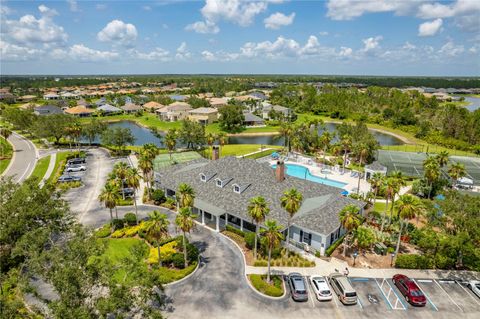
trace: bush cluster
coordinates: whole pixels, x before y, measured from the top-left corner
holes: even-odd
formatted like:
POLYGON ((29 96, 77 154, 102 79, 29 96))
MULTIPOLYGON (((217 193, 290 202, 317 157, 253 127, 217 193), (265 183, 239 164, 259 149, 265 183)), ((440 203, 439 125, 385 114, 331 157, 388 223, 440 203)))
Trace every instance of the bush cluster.
POLYGON ((399 254, 395 262, 395 267, 397 268, 410 269, 428 269, 433 268, 434 264, 432 259, 422 255, 410 254, 399 254))
POLYGON ((331 245, 326 249, 325 254, 326 256, 330 256, 337 247, 343 242, 344 236, 342 236, 339 238, 331 245))
POLYGON ((236 234, 242 237, 245 237, 245 232, 238 229, 232 226, 228 225, 226 225, 226 230, 236 234))
POLYGON ((271 276, 272 283, 266 283, 266 275, 259 275, 253 274, 248 276, 250 280, 255 289, 264 294, 270 296, 275 297, 279 297, 284 294, 283 285, 281 277, 277 276, 271 276))
MULTIPOLYGON (((245 243, 247 248, 252 250, 255 244, 255 233, 247 232, 244 237, 245 239, 245 243)), ((258 242, 257 243, 258 245, 258 242)))

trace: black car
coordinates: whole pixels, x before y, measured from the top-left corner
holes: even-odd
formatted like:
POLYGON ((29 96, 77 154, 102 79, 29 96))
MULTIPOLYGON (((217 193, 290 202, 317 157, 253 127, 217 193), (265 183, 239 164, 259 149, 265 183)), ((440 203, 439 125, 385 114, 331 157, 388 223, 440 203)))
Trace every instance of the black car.
POLYGON ((73 158, 68 160, 67 163, 68 166, 73 165, 83 164, 87 162, 86 161, 85 158, 81 157, 77 158, 73 158))
POLYGON ((67 182, 81 181, 81 178, 76 176, 70 176, 64 175, 59 177, 58 182, 62 183, 67 182))

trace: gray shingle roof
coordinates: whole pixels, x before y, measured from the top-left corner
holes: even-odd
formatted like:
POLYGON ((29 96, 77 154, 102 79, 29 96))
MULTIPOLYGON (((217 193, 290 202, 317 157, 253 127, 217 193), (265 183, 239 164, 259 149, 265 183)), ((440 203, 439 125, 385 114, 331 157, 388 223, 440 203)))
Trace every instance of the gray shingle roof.
POLYGON ((100 110, 109 113, 117 112, 121 112, 122 110, 116 107, 109 104, 103 104, 103 105, 97 108, 97 110, 100 110))
POLYGON ((216 211, 221 212, 225 211, 247 220, 251 220, 246 211, 250 200, 254 196, 263 196, 269 204, 270 212, 267 218, 276 220, 283 225, 287 225, 287 214, 280 204, 280 199, 286 189, 295 188, 303 194, 304 201, 300 210, 293 219, 293 224, 316 232, 320 234, 328 235, 340 226, 338 215, 341 209, 349 204, 353 204, 360 208, 366 204, 340 195, 341 189, 289 176, 282 182, 276 182, 274 171, 267 163, 260 163, 250 159, 239 159, 232 157, 227 157, 214 161, 210 161, 202 158, 193 161, 164 168, 156 172, 161 186, 176 190, 180 183, 187 183, 195 189, 197 203, 212 205, 217 207, 216 211), (202 182, 199 174, 217 172, 216 176, 207 182, 202 182), (240 185, 251 184, 241 194, 233 192, 233 186, 236 183, 240 185), (224 188, 217 187, 215 179, 233 178, 224 188))

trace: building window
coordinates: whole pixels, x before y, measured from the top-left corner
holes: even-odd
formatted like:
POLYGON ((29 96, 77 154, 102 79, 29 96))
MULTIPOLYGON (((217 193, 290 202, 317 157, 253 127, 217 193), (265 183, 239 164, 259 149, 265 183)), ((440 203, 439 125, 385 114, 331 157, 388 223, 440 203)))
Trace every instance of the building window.
POLYGON ((236 185, 234 187, 234 192, 239 193, 240 193, 240 187, 236 185))
POLYGON ((312 234, 310 233, 303 232, 302 242, 307 244, 310 245, 311 245, 311 242, 312 234))
POLYGON ((206 176, 203 174, 201 174, 201 181, 206 182, 206 176))
POLYGON ((222 187, 222 184, 221 180, 217 180, 216 183, 216 184, 218 187, 222 187))

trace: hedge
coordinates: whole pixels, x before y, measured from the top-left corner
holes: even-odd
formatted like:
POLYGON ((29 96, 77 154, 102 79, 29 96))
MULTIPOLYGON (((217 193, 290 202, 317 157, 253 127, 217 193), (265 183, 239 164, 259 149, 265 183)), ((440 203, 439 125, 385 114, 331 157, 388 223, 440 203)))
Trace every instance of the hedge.
POLYGON ((325 254, 326 256, 330 256, 337 247, 342 243, 345 236, 346 235, 344 235, 339 238, 331 245, 326 249, 325 254))
POLYGON ((283 296, 284 292, 283 287, 283 282, 280 276, 271 276, 272 283, 268 284, 266 281, 266 275, 251 274, 249 277, 250 281, 256 290, 266 295, 274 297, 279 297, 283 296))
POLYGON ((432 259, 422 255, 412 254, 402 254, 398 255, 395 262, 395 268, 412 269, 430 269, 434 267, 434 263, 432 259))
POLYGON ((226 230, 236 234, 242 237, 245 237, 245 232, 242 231, 232 226, 228 225, 226 225, 226 230))

